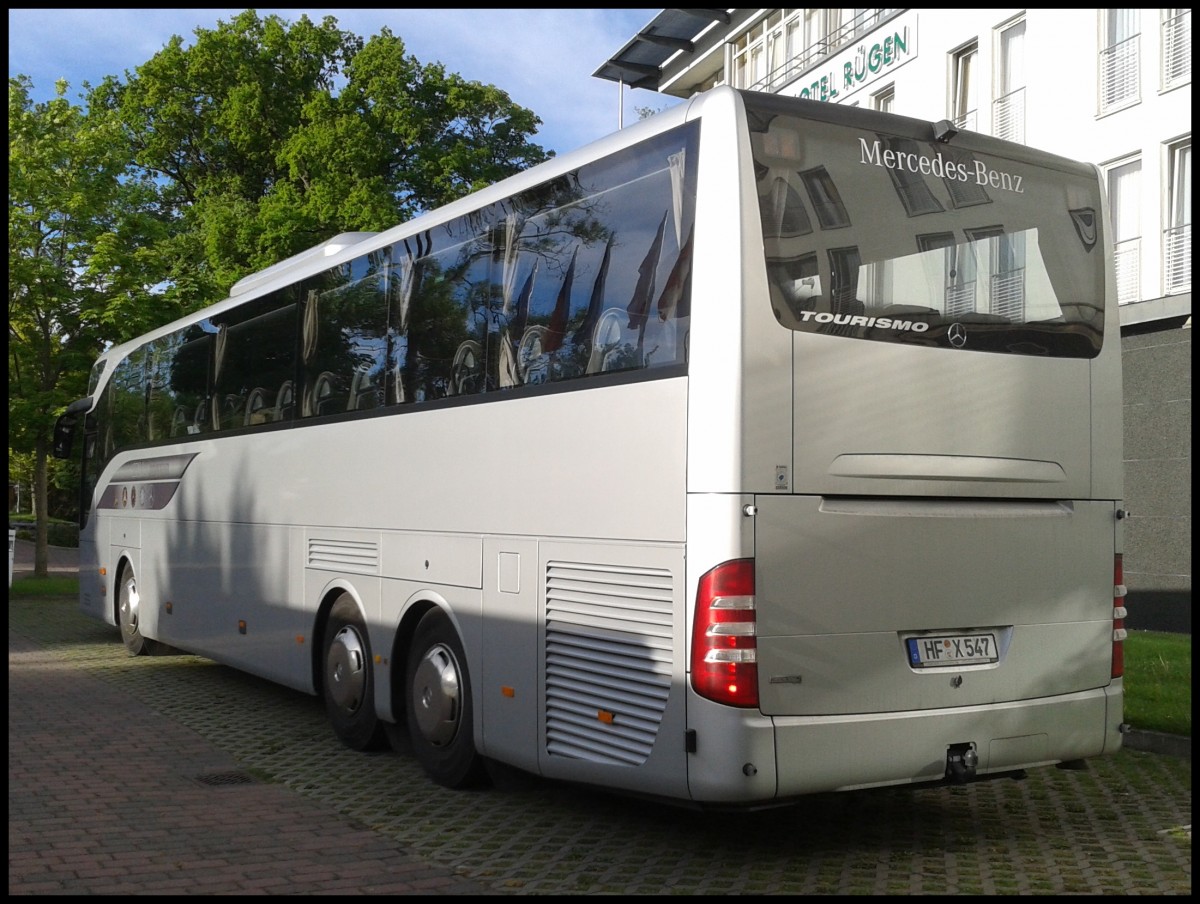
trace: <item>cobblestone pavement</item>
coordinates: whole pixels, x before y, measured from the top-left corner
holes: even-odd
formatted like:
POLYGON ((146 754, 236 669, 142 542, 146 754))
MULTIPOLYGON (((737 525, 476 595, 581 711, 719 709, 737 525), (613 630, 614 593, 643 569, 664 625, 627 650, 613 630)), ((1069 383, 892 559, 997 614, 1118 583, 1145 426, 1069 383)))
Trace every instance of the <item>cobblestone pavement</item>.
POLYGON ((1091 762, 1088 771, 1032 770, 1024 781, 1003 780, 953 788, 893 789, 813 796, 791 807, 750 813, 697 813, 533 779, 476 792, 452 792, 431 784, 411 759, 396 753, 364 754, 346 750, 331 736, 320 701, 189 655, 130 659, 113 629, 79 615, 74 598, 10 598, 9 621, 9 894, 111 893, 676 894, 1191 894, 1191 760, 1130 749, 1091 762))

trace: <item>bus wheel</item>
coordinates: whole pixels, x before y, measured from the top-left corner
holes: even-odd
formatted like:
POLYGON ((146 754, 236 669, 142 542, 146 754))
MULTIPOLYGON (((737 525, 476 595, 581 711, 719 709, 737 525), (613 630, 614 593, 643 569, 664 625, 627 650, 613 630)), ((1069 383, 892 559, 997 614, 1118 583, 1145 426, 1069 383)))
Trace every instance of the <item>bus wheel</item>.
POLYGON ((406 720, 414 754, 431 778, 439 784, 453 788, 477 785, 485 773, 474 744, 471 688, 462 644, 448 618, 441 610, 432 609, 422 618, 415 631, 406 665, 406 720))
POLYGON ((356 604, 348 594, 343 594, 333 605, 325 631, 322 689, 326 710, 335 734, 346 746, 356 750, 378 749, 386 739, 375 709, 371 652, 365 626, 356 604))
POLYGON ((137 589, 137 581, 132 565, 126 564, 122 570, 118 586, 118 619, 124 644, 130 656, 153 655, 163 649, 158 643, 143 636, 140 631, 140 619, 141 599, 137 589))

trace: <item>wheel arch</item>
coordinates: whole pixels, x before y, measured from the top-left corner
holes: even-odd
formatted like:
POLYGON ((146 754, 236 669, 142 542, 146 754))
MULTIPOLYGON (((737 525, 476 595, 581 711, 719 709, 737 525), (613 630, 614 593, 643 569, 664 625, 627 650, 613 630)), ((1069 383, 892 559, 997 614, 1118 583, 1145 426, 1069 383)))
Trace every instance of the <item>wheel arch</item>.
POLYGON ((120 588, 125 576, 126 570, 132 570, 136 576, 141 563, 135 564, 129 550, 122 550, 116 557, 113 569, 113 579, 111 583, 111 592, 109 600, 109 615, 111 619, 111 624, 119 627, 121 623, 120 618, 120 588))
POLYGON ((319 698, 324 692, 324 650, 330 615, 335 604, 345 595, 350 596, 370 634, 370 620, 361 596, 352 583, 344 579, 337 579, 330 582, 323 588, 313 623, 310 663, 314 691, 319 698))
POLYGON ((410 646, 418 625, 425 615, 436 608, 445 615, 461 638, 463 634, 462 629, 451 605, 443 595, 428 588, 413 593, 405 603, 393 636, 390 654, 389 687, 392 718, 396 725, 402 727, 406 725, 406 718, 404 702, 406 675, 410 646))

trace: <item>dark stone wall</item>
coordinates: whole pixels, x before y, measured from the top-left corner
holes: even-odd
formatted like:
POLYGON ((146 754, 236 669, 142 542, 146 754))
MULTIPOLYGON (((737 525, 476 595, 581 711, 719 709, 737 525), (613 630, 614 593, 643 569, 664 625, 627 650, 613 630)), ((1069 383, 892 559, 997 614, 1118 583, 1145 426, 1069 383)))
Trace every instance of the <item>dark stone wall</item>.
POLYGON ((1191 328, 1180 318, 1123 328, 1125 505, 1130 514, 1125 526, 1124 578, 1129 590, 1127 628, 1190 633, 1191 617, 1191 328))

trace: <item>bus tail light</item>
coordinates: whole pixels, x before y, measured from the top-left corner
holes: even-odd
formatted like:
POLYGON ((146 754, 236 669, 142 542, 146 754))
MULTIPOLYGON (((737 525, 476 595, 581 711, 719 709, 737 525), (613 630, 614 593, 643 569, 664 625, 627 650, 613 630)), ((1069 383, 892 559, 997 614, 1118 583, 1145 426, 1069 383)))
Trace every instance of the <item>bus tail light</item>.
POLYGON ((1123 581, 1123 557, 1120 553, 1114 557, 1114 570, 1112 656, 1111 678, 1122 678, 1124 671, 1124 655, 1123 644, 1127 636, 1124 622, 1127 612, 1124 602, 1127 593, 1127 589, 1123 581))
POLYGON ((758 707, 758 686, 754 559, 738 559, 722 563, 705 574, 699 581, 692 636, 691 661, 691 679, 694 690, 701 696, 719 703, 741 707, 758 707))

